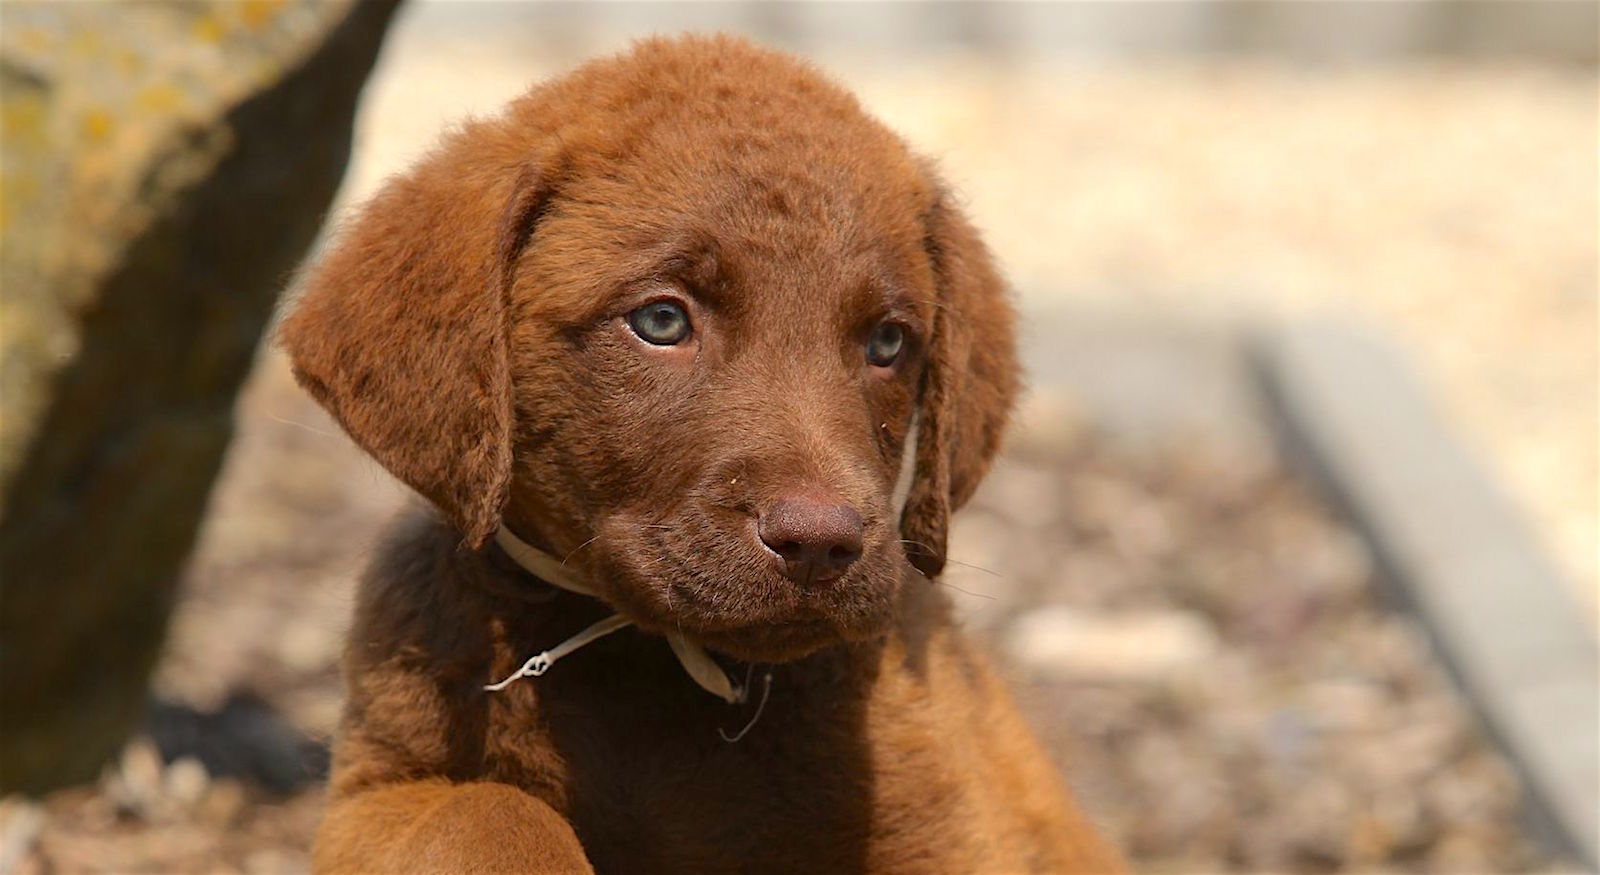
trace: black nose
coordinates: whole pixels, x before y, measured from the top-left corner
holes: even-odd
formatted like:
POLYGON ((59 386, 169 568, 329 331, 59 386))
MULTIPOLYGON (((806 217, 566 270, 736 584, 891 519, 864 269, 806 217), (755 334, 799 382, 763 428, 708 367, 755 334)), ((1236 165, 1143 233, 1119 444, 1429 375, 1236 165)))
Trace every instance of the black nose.
POLYGON ((848 505, 814 497, 786 497, 773 504, 758 520, 758 532, 763 542, 778 558, 785 576, 801 584, 814 584, 834 580, 861 556, 864 528, 860 515, 848 505))

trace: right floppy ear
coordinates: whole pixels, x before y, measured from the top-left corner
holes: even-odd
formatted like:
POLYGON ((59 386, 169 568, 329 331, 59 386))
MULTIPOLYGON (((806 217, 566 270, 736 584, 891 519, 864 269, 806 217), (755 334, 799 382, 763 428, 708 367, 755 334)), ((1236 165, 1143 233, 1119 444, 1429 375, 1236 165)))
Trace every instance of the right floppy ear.
POLYGON ((304 277, 303 292, 279 328, 278 339, 290 357, 297 381, 336 419, 355 442, 401 480, 432 502, 462 532, 466 545, 479 548, 498 527, 511 479, 512 408, 508 356, 508 296, 512 269, 548 197, 527 141, 499 120, 469 124, 408 173, 387 183, 304 277))
POLYGON ((937 181, 935 199, 925 216, 927 229, 924 244, 930 257, 939 296, 919 399, 914 473, 901 517, 901 531, 908 561, 928 578, 936 577, 945 565, 950 516, 970 498, 999 449, 1001 437, 1020 383, 1016 351, 1015 316, 1006 286, 980 236, 937 181))

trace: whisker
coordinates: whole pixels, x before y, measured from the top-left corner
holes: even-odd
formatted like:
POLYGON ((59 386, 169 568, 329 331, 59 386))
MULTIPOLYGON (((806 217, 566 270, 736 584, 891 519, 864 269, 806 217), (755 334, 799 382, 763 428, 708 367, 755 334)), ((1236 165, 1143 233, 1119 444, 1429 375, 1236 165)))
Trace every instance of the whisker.
MULTIPOLYGON (((1000 572, 987 568, 946 557, 946 564, 967 568, 982 572, 1003 580, 1007 576, 1000 572)), ((931 548, 927 545, 916 541, 905 539, 898 539, 897 542, 931 552, 931 548)))
POLYGON ((960 567, 972 569, 992 576, 997 578, 1004 579, 1007 575, 1001 572, 969 563, 947 558, 945 564, 955 565, 960 567))
POLYGON ((997 596, 986 594, 965 589, 954 585, 942 580, 934 580, 933 582, 937 585, 945 587, 970 596, 992 601, 996 600, 997 596))
POLYGON ((570 559, 583 549, 598 540, 601 536, 597 535, 585 541, 565 556, 560 563, 564 567, 570 559))
POLYGON ((277 422, 299 428, 304 430, 324 437, 336 439, 340 437, 337 433, 325 431, 308 425, 303 423, 277 416, 269 412, 263 414, 268 418, 277 422))

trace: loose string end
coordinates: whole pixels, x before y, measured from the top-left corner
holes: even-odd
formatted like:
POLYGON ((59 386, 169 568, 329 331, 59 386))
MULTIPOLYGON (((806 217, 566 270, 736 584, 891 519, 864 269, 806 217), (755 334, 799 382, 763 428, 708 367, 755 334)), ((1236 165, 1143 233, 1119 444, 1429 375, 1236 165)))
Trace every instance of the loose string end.
MULTIPOLYGON (((731 736, 719 727, 718 734, 726 743, 733 744, 738 742, 747 735, 760 719, 770 696, 773 674, 772 669, 769 665, 763 676, 763 693, 757 708, 755 712, 747 724, 735 734, 731 736)), ((748 692, 748 676, 746 682, 741 691, 741 702, 743 693, 748 692)))
POLYGON ((630 625, 631 621, 617 613, 593 624, 550 650, 539 653, 526 661, 518 671, 496 683, 487 685, 482 689, 492 692, 502 690, 511 683, 523 677, 542 675, 558 660, 599 638, 630 625))
POLYGON ((498 682, 486 685, 481 689, 491 692, 497 692, 504 689, 515 681, 525 677, 542 675, 556 661, 549 650, 535 655, 529 659, 515 672, 498 682))

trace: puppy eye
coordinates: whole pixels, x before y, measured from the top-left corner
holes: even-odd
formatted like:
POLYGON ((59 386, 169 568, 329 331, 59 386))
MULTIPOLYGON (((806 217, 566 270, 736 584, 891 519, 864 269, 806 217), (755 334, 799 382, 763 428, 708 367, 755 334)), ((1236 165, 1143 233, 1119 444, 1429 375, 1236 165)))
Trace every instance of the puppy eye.
POLYGON ((656 301, 640 307, 628 314, 627 322, 636 335, 650 344, 662 346, 676 345, 688 337, 691 327, 688 315, 682 306, 670 301, 656 301))
POLYGON ((878 367, 888 367, 894 364, 901 354, 904 344, 904 329, 901 325, 891 322, 884 322, 877 326, 868 340, 866 348, 866 357, 869 364, 878 367))

